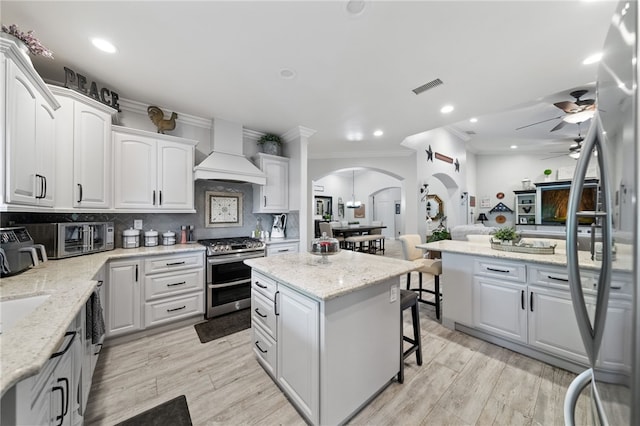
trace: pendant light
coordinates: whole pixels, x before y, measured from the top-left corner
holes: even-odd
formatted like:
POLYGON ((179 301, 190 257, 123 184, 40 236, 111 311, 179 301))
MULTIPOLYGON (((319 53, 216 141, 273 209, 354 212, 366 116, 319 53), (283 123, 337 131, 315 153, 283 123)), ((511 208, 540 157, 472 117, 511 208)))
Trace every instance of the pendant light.
POLYGON ((355 170, 353 170, 352 173, 352 196, 351 200, 347 201, 346 206, 348 208, 353 208, 351 209, 360 208, 362 204, 361 201, 355 200, 355 170))

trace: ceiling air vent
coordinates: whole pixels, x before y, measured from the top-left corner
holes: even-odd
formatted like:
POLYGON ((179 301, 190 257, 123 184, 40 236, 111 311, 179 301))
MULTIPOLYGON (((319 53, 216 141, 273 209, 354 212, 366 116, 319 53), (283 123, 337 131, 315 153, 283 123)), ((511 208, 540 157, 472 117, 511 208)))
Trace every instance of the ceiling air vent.
POLYGON ((416 95, 426 91, 443 84, 442 80, 438 78, 435 79, 427 83, 412 90, 416 95))
POLYGON ((476 135, 476 132, 471 130, 467 130, 469 131, 465 131, 466 134, 471 135, 476 135))

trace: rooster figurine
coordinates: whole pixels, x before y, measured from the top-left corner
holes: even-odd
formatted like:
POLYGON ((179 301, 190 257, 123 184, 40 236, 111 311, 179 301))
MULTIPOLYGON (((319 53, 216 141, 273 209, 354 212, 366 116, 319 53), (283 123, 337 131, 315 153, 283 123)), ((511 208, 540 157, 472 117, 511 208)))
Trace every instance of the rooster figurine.
POLYGON ((158 134, 159 133, 165 134, 165 130, 174 130, 176 125, 177 113, 173 112, 169 119, 164 119, 164 114, 162 110, 156 106, 149 106, 147 110, 148 111, 148 115, 152 122, 156 125, 158 134))

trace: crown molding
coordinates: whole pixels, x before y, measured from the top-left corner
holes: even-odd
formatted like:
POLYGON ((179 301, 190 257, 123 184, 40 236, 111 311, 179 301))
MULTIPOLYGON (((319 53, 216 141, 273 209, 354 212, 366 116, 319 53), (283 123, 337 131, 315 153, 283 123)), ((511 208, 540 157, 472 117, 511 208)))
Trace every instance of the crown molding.
POLYGON ((309 138, 317 132, 316 130, 302 126, 297 126, 284 133, 282 137, 286 142, 290 142, 299 137, 309 138))
MULTIPOLYGON (((176 121, 193 126, 208 129, 212 129, 212 120, 210 119, 200 117, 183 113, 178 113, 178 117, 176 121)), ((148 106, 144 103, 123 98, 119 98, 120 110, 146 115, 148 106)), ((162 106, 157 106, 164 111, 172 109, 162 106)))
POLYGON ((308 159, 332 159, 355 158, 361 159, 364 158, 379 158, 402 157, 408 157, 415 155, 416 151, 412 150, 386 150, 382 151, 360 151, 329 153, 308 153, 308 159))

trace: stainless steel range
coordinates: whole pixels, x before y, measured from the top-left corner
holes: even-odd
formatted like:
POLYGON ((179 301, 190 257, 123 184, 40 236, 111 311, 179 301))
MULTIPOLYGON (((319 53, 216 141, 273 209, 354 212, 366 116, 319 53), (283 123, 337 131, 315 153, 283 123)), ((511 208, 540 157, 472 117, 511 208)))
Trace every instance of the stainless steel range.
POLYGON ((221 315, 241 309, 249 308, 251 303, 251 269, 242 262, 246 259, 265 256, 265 244, 258 239, 246 237, 226 238, 199 240, 198 242, 207 247, 207 260, 206 281, 207 287, 206 306, 206 317, 209 318, 221 315))

